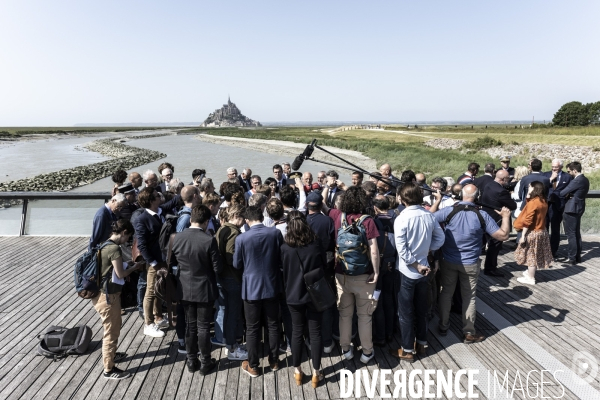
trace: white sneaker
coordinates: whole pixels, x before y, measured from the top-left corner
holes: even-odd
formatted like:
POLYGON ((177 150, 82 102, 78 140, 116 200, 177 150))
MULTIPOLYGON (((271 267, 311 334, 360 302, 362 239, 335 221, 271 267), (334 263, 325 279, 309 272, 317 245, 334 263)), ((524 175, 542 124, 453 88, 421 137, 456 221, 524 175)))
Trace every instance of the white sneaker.
POLYGON ((163 318, 160 322, 155 325, 160 329, 165 329, 169 327, 169 323, 167 318, 163 318))
POLYGON ((144 334, 149 336, 158 338, 166 336, 164 332, 160 330, 156 324, 152 324, 150 325, 145 325, 144 328, 144 334))
POLYGON ((227 356, 229 360, 240 361, 249 359, 248 358, 248 353, 239 347, 235 347, 235 349, 233 350, 227 350, 227 356))
POLYGON ((374 358, 374 351, 372 351, 371 354, 367 355, 363 352, 360 358, 360 361, 365 364, 366 364, 371 360, 374 358))
POLYGON ((326 354, 330 354, 332 351, 334 347, 334 343, 333 343, 329 346, 324 346, 323 351, 326 354))
POLYGON ((521 277, 517 278, 517 281, 524 284, 530 285, 534 285, 536 284, 535 279, 532 279, 528 277, 521 277))
POLYGON ((343 353, 343 357, 347 360, 349 360, 353 359, 354 356, 353 351, 353 346, 351 345, 348 351, 343 353))

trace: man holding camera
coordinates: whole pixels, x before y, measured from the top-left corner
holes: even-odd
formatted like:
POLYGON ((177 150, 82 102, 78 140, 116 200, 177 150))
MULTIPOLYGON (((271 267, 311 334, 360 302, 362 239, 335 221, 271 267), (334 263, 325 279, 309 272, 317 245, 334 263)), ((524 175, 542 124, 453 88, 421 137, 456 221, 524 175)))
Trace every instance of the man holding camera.
MULTIPOLYGON (((494 211, 503 217, 500 228, 487 212, 480 212, 475 204, 478 193, 477 187, 472 184, 466 184, 462 190, 462 201, 453 207, 448 207, 434 213, 437 223, 445 223, 445 242, 441 248, 442 256, 440 267, 442 290, 439 297, 440 322, 439 329, 441 335, 446 336, 449 326, 449 317, 452 297, 458 280, 460 285, 463 304, 462 311, 464 343, 472 343, 484 341, 485 335, 476 334, 475 327, 476 310, 475 303, 477 283, 481 262, 479 258, 481 253, 483 233, 486 233, 498 241, 508 240, 510 229, 510 217, 511 211, 504 206, 500 212, 494 211)), ((436 203, 441 201, 441 195, 437 195, 436 203)))

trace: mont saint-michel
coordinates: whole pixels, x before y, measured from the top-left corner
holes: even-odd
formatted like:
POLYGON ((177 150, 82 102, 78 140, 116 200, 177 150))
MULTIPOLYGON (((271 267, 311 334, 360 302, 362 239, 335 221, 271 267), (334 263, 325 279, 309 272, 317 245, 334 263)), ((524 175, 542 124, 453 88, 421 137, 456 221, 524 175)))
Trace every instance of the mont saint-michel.
POLYGON ((210 113, 208 117, 201 125, 203 127, 258 127, 262 126, 259 121, 255 121, 243 115, 235 103, 231 102, 229 97, 227 104, 224 104, 222 108, 216 110, 212 113, 210 113))

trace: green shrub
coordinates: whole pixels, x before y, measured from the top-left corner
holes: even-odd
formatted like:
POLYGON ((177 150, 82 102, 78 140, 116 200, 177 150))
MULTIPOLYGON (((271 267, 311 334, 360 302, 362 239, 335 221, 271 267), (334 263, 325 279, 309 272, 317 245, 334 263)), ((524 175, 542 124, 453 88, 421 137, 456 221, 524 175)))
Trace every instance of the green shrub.
POLYGON ((472 141, 466 142, 463 144, 463 148, 469 150, 480 150, 503 145, 501 141, 486 135, 486 136, 478 138, 472 141))

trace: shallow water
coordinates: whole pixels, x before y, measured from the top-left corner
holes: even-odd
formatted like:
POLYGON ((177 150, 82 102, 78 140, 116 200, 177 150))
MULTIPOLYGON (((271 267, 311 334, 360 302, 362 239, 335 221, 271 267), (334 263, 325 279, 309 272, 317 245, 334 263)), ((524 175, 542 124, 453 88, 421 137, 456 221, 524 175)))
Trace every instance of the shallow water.
MULTIPOLYGON (((226 169, 232 165, 241 173, 244 167, 249 167, 264 180, 272 174, 272 166, 278 163, 294 161, 277 155, 228 146, 202 142, 189 135, 182 135, 132 140, 126 143, 132 146, 160 151, 167 154, 166 158, 128 170, 142 173, 149 168, 156 172, 158 166, 165 161, 171 162, 175 167, 175 177, 179 178, 186 184, 190 184, 192 171, 197 168, 204 168, 213 180, 217 189, 223 181, 227 180, 226 169)), ((5 148, 0 148, 0 158, 5 154, 10 154, 12 162, 8 164, 2 162, 6 174, 10 174, 10 180, 22 178, 39 174, 101 161, 107 159, 96 153, 72 150, 77 145, 81 145, 100 138, 92 137, 40 141, 11 146, 10 151, 2 152, 5 148), (25 166, 24 170, 19 169, 20 164, 25 166)), ((32 235, 67 235, 86 236, 91 234, 93 216, 103 202, 98 200, 70 201, 43 200, 29 202, 26 233, 32 235)), ((18 234, 21 216, 21 205, 0 210, 0 235, 13 235, 18 234)), ((110 192, 113 186, 111 178, 107 177, 91 184, 75 188, 73 192, 110 192)), ((302 171, 311 171, 315 180, 318 171, 331 169, 328 165, 307 161, 302 164, 302 171)), ((349 184, 351 179, 349 173, 339 171, 341 180, 349 184)), ((313 156, 318 157, 318 149, 313 156)))

